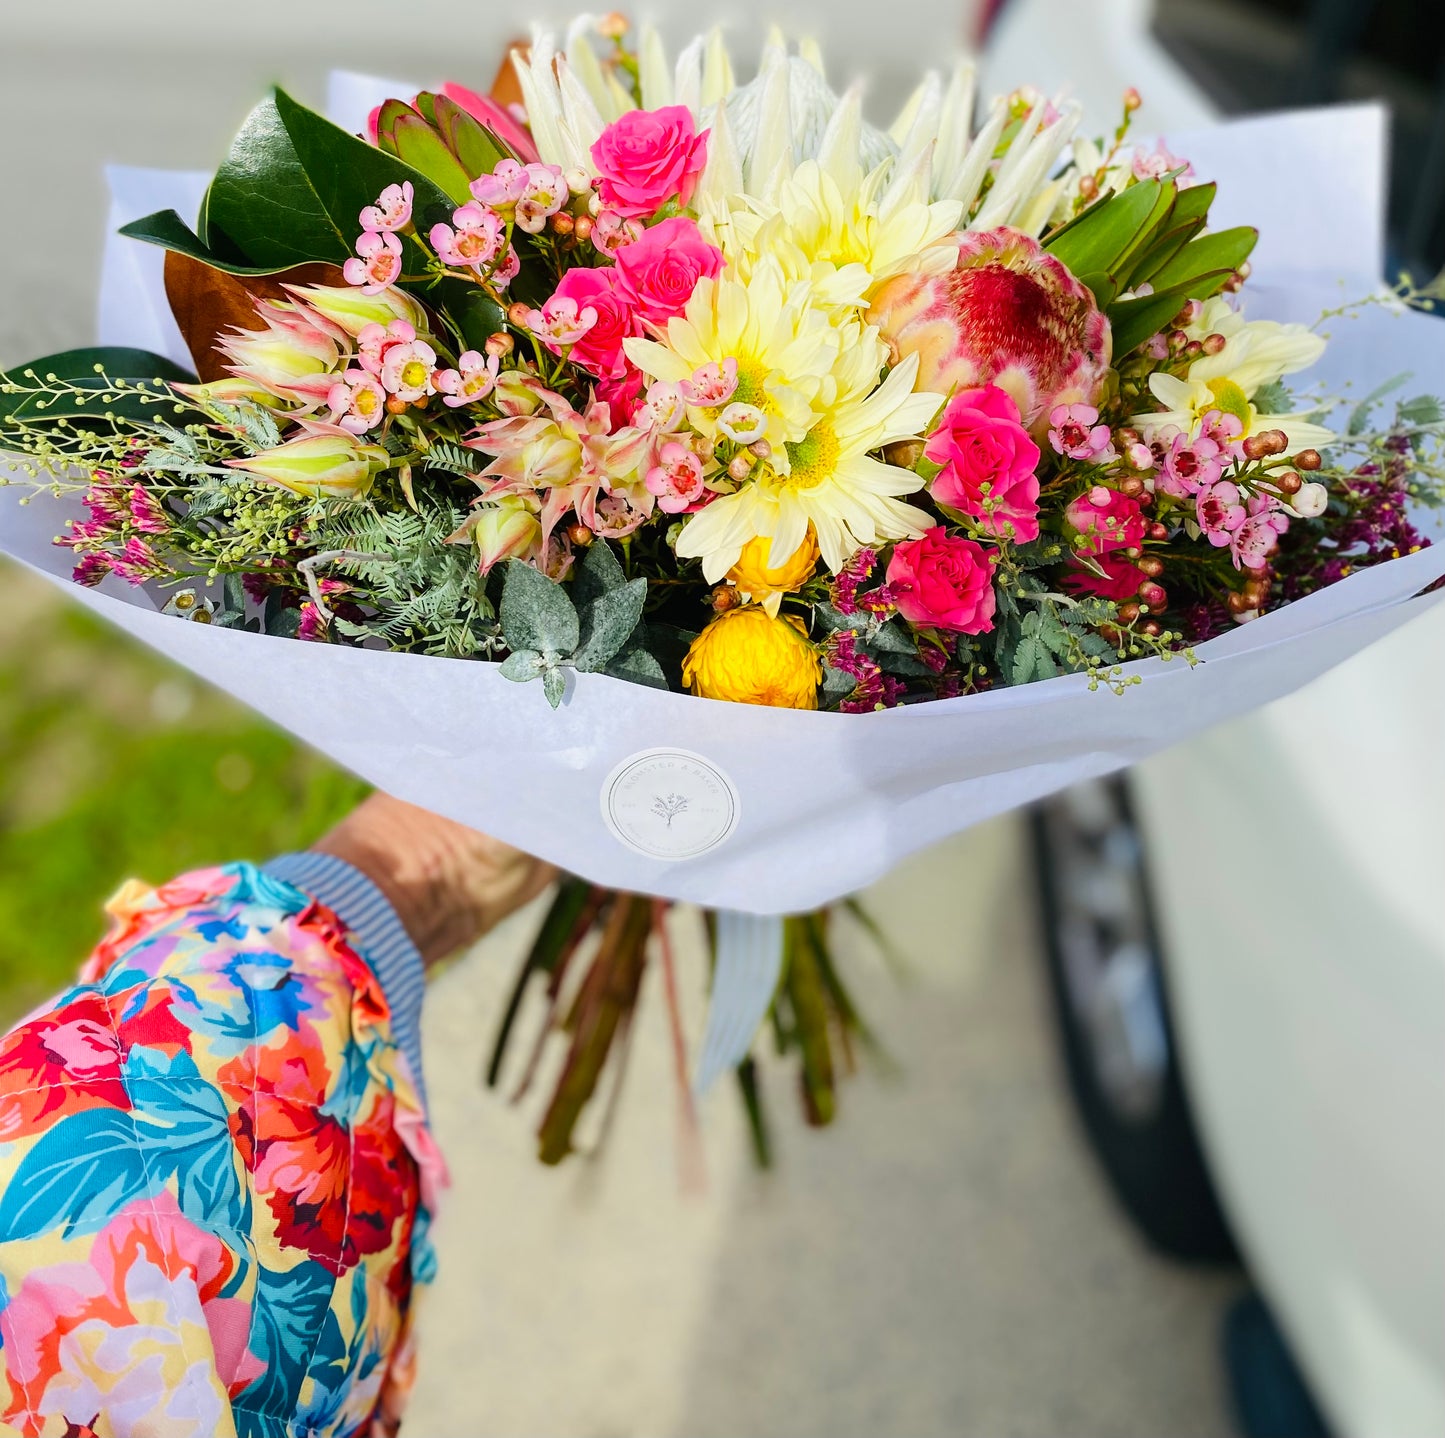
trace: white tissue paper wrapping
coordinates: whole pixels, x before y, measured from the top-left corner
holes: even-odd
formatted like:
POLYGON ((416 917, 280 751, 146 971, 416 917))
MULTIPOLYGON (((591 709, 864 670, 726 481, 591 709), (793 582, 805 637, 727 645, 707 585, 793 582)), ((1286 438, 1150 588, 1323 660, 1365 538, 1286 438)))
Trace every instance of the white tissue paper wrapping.
MULTIPOLYGON (((575 675, 560 710, 549 709, 539 684, 509 683, 493 664, 312 644, 207 626, 158 614, 153 595, 108 580, 98 591, 69 585, 70 552, 51 545, 69 511, 46 496, 20 508, 18 490, 0 490, 0 549, 65 585, 71 596, 388 792, 489 832, 600 884, 764 916, 810 909, 861 887, 922 846, 1075 782, 1107 773, 1298 688, 1442 598, 1420 593, 1445 571, 1445 545, 1379 566, 1198 647, 1199 664, 1147 662, 1132 666, 1144 680, 1119 697, 1076 676, 866 715, 797 712, 702 700, 594 675, 575 675)), ((1358 106, 1247 120, 1169 139, 1203 177, 1219 180, 1214 226, 1254 223, 1262 230, 1247 298, 1249 315, 1302 321, 1378 286, 1382 265, 1384 121, 1380 111, 1358 106)), ((1401 370, 1413 371, 1415 391, 1445 388, 1445 322, 1376 308, 1333 324, 1333 343, 1308 386, 1359 395, 1401 370)), ((188 363, 163 295, 161 251, 111 234, 100 299, 101 343, 147 347, 188 363)), ((113 227, 160 207, 195 216, 205 176, 120 169, 111 171, 113 227)), ((333 109, 348 127, 371 101, 365 80, 334 81, 333 109)))

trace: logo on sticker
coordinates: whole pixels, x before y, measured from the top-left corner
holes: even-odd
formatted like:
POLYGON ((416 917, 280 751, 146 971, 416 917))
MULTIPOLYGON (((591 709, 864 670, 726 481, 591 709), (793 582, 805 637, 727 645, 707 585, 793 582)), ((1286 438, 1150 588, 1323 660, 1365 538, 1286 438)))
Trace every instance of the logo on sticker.
POLYGON ((631 849, 654 859, 679 860, 696 857, 722 844, 735 829, 739 816, 739 798, 731 780, 717 766, 688 750, 654 749, 631 755, 615 767, 602 788, 601 799, 602 815, 614 836, 631 849))

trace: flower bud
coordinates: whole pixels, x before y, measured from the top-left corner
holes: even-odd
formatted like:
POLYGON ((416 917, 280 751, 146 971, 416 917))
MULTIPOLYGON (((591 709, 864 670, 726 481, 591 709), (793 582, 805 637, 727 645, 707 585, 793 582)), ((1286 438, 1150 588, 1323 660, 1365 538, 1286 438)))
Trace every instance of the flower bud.
POLYGON ((747 446, 749 452, 759 459, 766 460, 772 456, 772 445, 765 439, 760 439, 747 446))
POLYGON ((1124 108, 1127 113, 1133 113, 1141 107, 1143 102, 1139 91, 1135 87, 1131 86, 1125 90, 1123 98, 1124 108))
POLYGON ((1316 471, 1322 467, 1322 458, 1318 451, 1313 449, 1305 449, 1295 456, 1293 462, 1298 469, 1308 472, 1316 471))
POLYGON ((504 332, 497 332, 488 337, 484 346, 485 353, 490 356, 495 356, 500 359, 509 355, 515 350, 515 342, 512 336, 504 332))
POLYGON ((549 228, 555 233, 564 237, 573 234, 575 223, 573 216, 564 209, 553 214, 548 221, 549 228))
POLYGON ((1146 556, 1139 560, 1136 567, 1149 579, 1156 579, 1163 573, 1165 566, 1162 560, 1154 556, 1146 556))
POLYGON ((735 608, 740 604, 741 598, 737 589, 732 584, 725 583, 717 585, 711 592, 710 599, 711 606, 715 612, 720 613, 726 612, 735 608))
POLYGON ((369 491, 375 472, 390 461, 386 450, 380 446, 359 444, 349 434, 322 432, 307 435, 245 459, 225 461, 229 466, 244 470, 295 493, 315 497, 340 497, 360 499, 369 491))
POLYGON ((1152 611, 1163 609, 1167 603, 1167 593, 1161 585, 1151 580, 1141 585, 1138 593, 1140 601, 1152 611))
POLYGON ((573 229, 574 238, 581 243, 587 242, 591 237, 595 223, 592 217, 586 214, 574 218, 573 229))
POLYGON ((397 318, 407 322, 420 334, 426 333, 429 328, 426 312, 419 302, 392 285, 373 295, 364 294, 358 287, 348 286, 342 287, 318 285, 294 286, 286 285, 287 292, 317 311, 327 320, 355 339, 368 324, 379 324, 384 328, 397 318))
POLYGON ((1162 632, 1160 624, 1153 619, 1149 619, 1139 626, 1141 632, 1151 637, 1157 638, 1162 632))
POLYGON ((1141 611, 1139 605, 1133 601, 1120 605, 1117 612, 1120 621, 1126 625, 1134 623, 1140 616, 1141 611))
POLYGON ((1203 353, 1210 356, 1215 356, 1222 352, 1227 343, 1226 337, 1216 332, 1206 336, 1202 342, 1203 353))
POLYGON ((488 502, 477 511, 473 525, 472 536, 477 548, 481 571, 484 575, 496 564, 506 558, 526 556, 540 544, 542 533, 540 521, 518 496, 507 496, 488 502))
POLYGON ((1169 533, 1167 526, 1159 522, 1155 522, 1149 526, 1148 532, 1148 537, 1152 540, 1160 541, 1168 539, 1169 533))
POLYGON ((1328 506, 1329 495, 1326 486, 1317 482, 1311 481, 1302 484, 1298 491, 1293 495, 1291 506, 1295 514, 1305 518, 1317 518, 1324 514, 1328 506))
POLYGON ((746 480, 753 468, 752 462, 746 453, 739 453, 733 457, 728 466, 727 472, 731 478, 739 482, 746 480))
POLYGON ((629 31, 629 22, 626 16, 618 11, 612 11, 601 17, 597 22, 596 28, 597 32, 602 38, 617 41, 623 39, 629 31))
POLYGON ((506 313, 508 323, 517 328, 526 328, 528 320, 533 312, 532 307, 519 301, 509 305, 506 313))
POLYGON ((1259 438, 1268 445, 1266 453, 1270 455, 1283 454, 1288 447, 1288 437, 1284 432, 1278 429, 1265 430, 1259 438))
POLYGON ((571 194, 577 196, 589 193, 592 187, 592 178, 587 171, 579 167, 572 167, 565 171, 563 177, 571 194))
POLYGON ((574 523, 568 527, 566 532, 569 542, 576 548, 586 548, 592 543, 595 537, 594 532, 582 523, 574 523))
POLYGON ((1288 469, 1270 475, 1270 480, 1282 494, 1289 495, 1295 494, 1301 489, 1302 481, 1298 473, 1288 469))

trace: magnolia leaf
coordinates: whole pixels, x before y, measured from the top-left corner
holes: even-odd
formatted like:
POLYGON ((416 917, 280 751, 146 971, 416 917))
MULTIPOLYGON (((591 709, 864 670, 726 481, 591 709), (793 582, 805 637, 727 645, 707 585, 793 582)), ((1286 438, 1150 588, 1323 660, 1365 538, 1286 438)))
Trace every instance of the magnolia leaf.
POLYGON ((236 276, 263 276, 275 274, 290 268, 297 262, 293 259, 267 264, 255 264, 231 259, 218 253, 192 231, 175 210, 169 209, 150 214, 123 226, 117 231, 120 235, 154 244, 173 252, 186 255, 213 269, 236 276))
POLYGON ((123 347, 87 347, 39 358, 0 375, 0 435, 20 421, 29 428, 61 421, 89 421, 96 430, 108 428, 107 413, 118 419, 179 419, 174 410, 183 403, 166 382, 190 380, 194 377, 168 359, 148 351, 123 347), (65 387, 58 395, 52 389, 51 375, 65 387), (124 391, 114 388, 116 380, 128 381, 124 391))
POLYGON ((622 586, 604 593, 582 609, 580 617, 581 640, 574 657, 575 666, 582 672, 594 672, 604 669, 609 661, 621 650, 635 630, 642 613, 647 587, 646 579, 640 577, 622 586))
POLYGON ((426 302, 434 309, 439 310, 453 327, 466 348, 483 350, 490 336, 505 329, 505 312, 500 304, 478 285, 458 278, 447 277, 423 291, 426 302))
POLYGON ((205 384, 224 378, 228 373, 226 356, 215 346, 218 338, 230 329, 260 330, 266 327, 256 308, 259 301, 289 299, 282 283, 340 285, 346 283, 339 268, 323 264, 307 264, 273 274, 243 277, 219 268, 180 250, 170 250, 164 257, 164 284, 171 310, 194 361, 201 381, 205 384))
POLYGON ((577 612, 564 588, 521 560, 507 560, 499 614, 504 638, 511 650, 526 649, 563 655, 571 654, 578 647, 580 630, 577 612))
POLYGON ((566 693, 566 673, 559 667, 553 666, 545 669, 542 674, 544 695, 551 707, 555 709, 559 707, 566 693))

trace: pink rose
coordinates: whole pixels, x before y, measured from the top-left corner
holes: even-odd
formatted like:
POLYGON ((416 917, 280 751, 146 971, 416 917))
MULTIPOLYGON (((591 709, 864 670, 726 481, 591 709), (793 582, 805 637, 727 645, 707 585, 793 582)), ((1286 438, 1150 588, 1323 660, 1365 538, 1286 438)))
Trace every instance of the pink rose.
POLYGON ((1078 532, 1079 542, 1076 546, 1080 553, 1096 556, 1139 545, 1143 540, 1147 526, 1139 502, 1099 484, 1072 501, 1065 511, 1065 520, 1078 532))
POLYGON ((564 274, 552 298, 574 300, 579 313, 587 307, 596 311, 596 321, 571 347, 569 357, 571 361, 599 378, 616 380, 626 373, 628 366, 623 350, 623 340, 639 333, 630 299, 621 292, 616 273, 612 268, 576 267, 564 274))
POLYGON ((1014 400, 1002 389, 992 384, 961 391, 951 400, 925 446, 925 458, 943 467, 930 484, 931 495, 940 503, 979 520, 982 528, 991 534, 1025 543, 1037 539, 1039 482, 1035 474, 1041 452, 1024 427, 1014 400))
POLYGON ((621 374, 602 378, 595 387, 595 400, 609 404, 613 426, 631 424, 641 405, 644 380, 643 372, 628 365, 621 374))
POLYGON ((1115 554, 1101 556, 1095 561, 1103 571, 1102 575, 1081 567, 1072 571, 1063 578, 1061 587, 1072 593, 1119 603, 1134 599, 1146 578, 1134 563, 1115 554))
POLYGON ((603 205, 626 217, 650 216, 674 196, 682 206, 688 203, 706 162, 708 131, 697 135, 691 113, 686 106, 667 106, 652 111, 640 110, 627 112, 606 128, 590 150, 602 182, 600 192, 603 205))
POLYGON ((695 222, 690 218, 674 216, 646 230, 640 238, 616 250, 616 269, 621 290, 634 301, 636 313, 642 320, 657 324, 683 312, 700 278, 714 278, 720 273, 723 263, 721 250, 704 240, 695 222))
POLYGON ((995 607, 992 559, 982 546, 965 538, 950 537, 941 526, 928 530, 921 539, 896 544, 885 576, 899 613, 914 625, 977 634, 992 630, 995 607))

